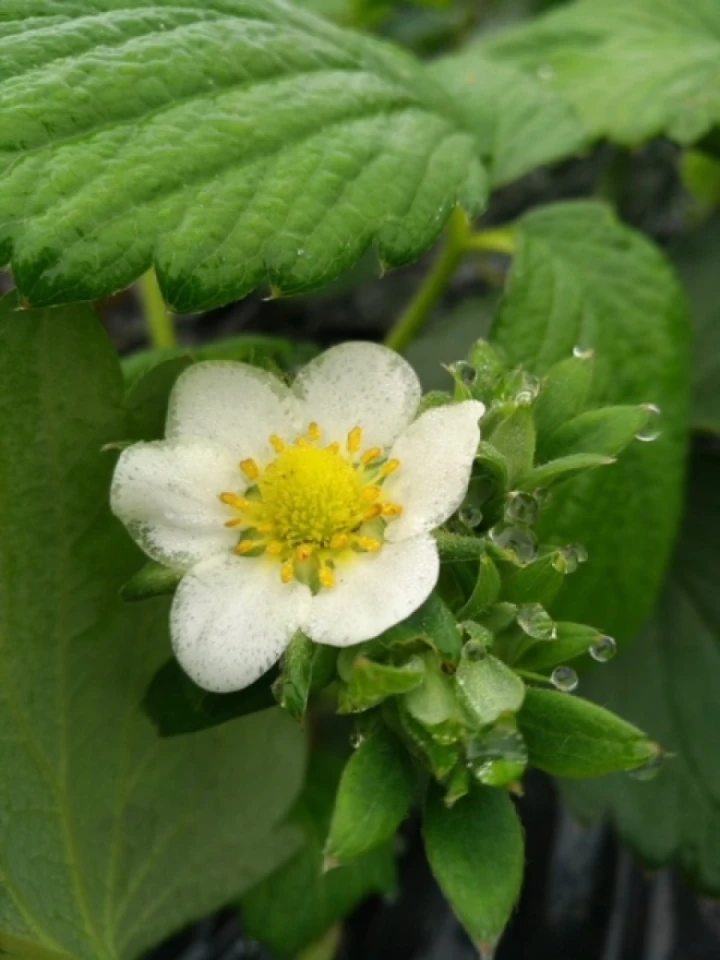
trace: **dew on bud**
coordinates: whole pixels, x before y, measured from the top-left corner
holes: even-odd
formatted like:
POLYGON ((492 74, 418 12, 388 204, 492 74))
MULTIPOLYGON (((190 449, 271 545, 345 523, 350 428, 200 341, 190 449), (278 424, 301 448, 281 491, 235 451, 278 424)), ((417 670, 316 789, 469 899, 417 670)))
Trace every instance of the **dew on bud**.
POLYGON ((594 356, 594 350, 591 348, 584 347, 580 345, 576 345, 573 349, 573 356, 577 359, 583 360, 592 359, 594 356))
POLYGON ((451 373, 464 384, 470 387, 476 384, 478 376, 477 371, 473 365, 466 361, 458 361, 450 366, 451 373))
POLYGON ((537 499, 530 494, 517 491, 513 491, 508 496, 505 508, 505 519, 510 522, 532 525, 537 521, 539 514, 539 505, 537 499))
POLYGON ((659 749, 657 754, 642 766, 631 771, 628 774, 632 779, 643 782, 649 781, 654 779, 658 776, 664 761, 664 756, 659 749))
POLYGON ((516 621, 520 627, 526 634, 534 639, 547 641, 556 639, 557 631, 555 623, 542 605, 538 603, 522 605, 517 614, 516 621))
POLYGON ((524 527, 510 524, 499 524, 491 529, 490 536, 496 545, 515 554, 519 563, 523 564, 528 563, 535 559, 537 555, 537 542, 533 532, 524 527))
POLYGON ((482 511, 477 507, 470 505, 464 505, 459 509, 458 518, 463 525, 470 529, 475 529, 482 523, 483 517, 482 511))
POLYGON ((608 635, 605 635, 600 637, 593 643, 589 649, 590 656, 598 662, 603 663, 610 661, 617 652, 617 643, 614 638, 608 635))
POLYGON ((524 740, 513 723, 500 723, 481 737, 472 738, 468 743, 466 750, 468 768, 475 779, 488 786, 505 786, 518 780, 522 777, 528 762, 528 753, 524 740))
POLYGON ((529 374, 525 373, 519 388, 514 397, 515 402, 521 406, 527 406, 533 403, 539 395, 541 387, 541 383, 540 379, 529 374))
POLYGON ((565 693, 570 693, 577 689, 579 682, 578 676, 575 670, 566 666, 559 666, 554 669, 551 675, 551 680, 556 689, 565 693))
POLYGON ((636 439, 643 442, 651 442, 657 440, 661 434, 660 423, 661 415, 661 410, 656 404, 644 404, 642 408, 648 412, 648 420, 644 427, 636 435, 636 439))
POLYGON ((575 572, 580 564, 586 562, 588 558, 588 553, 585 547, 581 544, 577 543, 567 545, 561 552, 566 560, 566 572, 569 573, 575 572))

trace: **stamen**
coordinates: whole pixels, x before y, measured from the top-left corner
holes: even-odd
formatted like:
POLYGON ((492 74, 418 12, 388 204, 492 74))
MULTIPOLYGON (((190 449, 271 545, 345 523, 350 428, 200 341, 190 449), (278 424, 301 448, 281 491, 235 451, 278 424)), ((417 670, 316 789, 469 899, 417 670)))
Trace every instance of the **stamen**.
POLYGON ((307 448, 310 444, 308 438, 304 436, 299 436, 296 441, 296 447, 307 448))
POLYGON ((235 518, 228 521, 223 525, 228 528, 234 528, 242 525, 247 522, 245 518, 239 517, 240 518, 235 518))
POLYGON ((385 504, 382 509, 382 516, 385 518, 392 519, 401 516, 403 512, 403 507, 398 504, 385 504))
POLYGON ((371 520, 377 518, 383 514, 383 509, 382 505, 378 504, 373 504, 369 509, 364 515, 365 520, 371 520))
POLYGON ((361 462, 367 466, 371 464, 377 460, 382 456, 382 450, 378 447, 369 449, 361 458, 361 462))
POLYGON ((227 492, 219 494, 219 498, 221 502, 238 510, 246 510, 249 506, 249 501, 241 496, 227 492))
POLYGON ((291 582, 294 578, 294 567, 292 561, 286 561, 281 568, 281 578, 282 582, 286 584, 291 582))
POLYGON ((269 441, 274 449, 278 454, 283 452, 286 448, 286 444, 278 435, 272 434, 269 439, 269 441))
POLYGON ((332 453, 335 454, 339 453, 340 449, 340 445, 337 441, 328 445, 327 450, 332 453))
POLYGON ((262 523, 258 523, 254 525, 259 532, 263 534, 270 534, 274 532, 274 527, 272 523, 268 522, 264 522, 262 523))
POLYGON ((243 460, 240 464, 240 468, 245 475, 251 480, 257 480, 260 474, 259 468, 256 462, 251 458, 243 460))
POLYGON ((366 536, 362 536, 357 538, 356 542, 361 549, 368 552, 377 552, 381 549, 382 543, 378 540, 374 538, 366 536))
POLYGON ((268 543, 266 550, 267 553, 274 556, 280 555, 284 549, 284 544, 280 541, 275 540, 268 543))
POLYGON ((357 453, 362 445, 363 431, 362 427, 354 427, 349 433, 347 439, 347 448, 350 453, 357 453))
POLYGON ((262 546, 262 543, 254 540, 244 540, 235 547, 235 552, 242 556, 247 555, 262 546))
POLYGON ((306 562, 312 557, 314 550, 313 546, 309 545, 302 545, 296 549, 296 558, 298 562, 306 562))
POLYGON ((382 492, 380 487, 372 485, 364 488, 361 492, 361 498, 367 502, 373 502, 380 496, 382 492))
POLYGON ((319 575, 319 579, 322 586, 326 588, 331 588, 336 586, 336 575, 332 568, 328 566, 324 566, 320 568, 319 575))
POLYGON ((340 550, 348 548, 351 542, 350 538, 347 534, 337 533, 339 534, 334 534, 330 541, 329 548, 336 550, 340 550))
POLYGON ((311 422, 308 429, 308 435, 311 441, 316 442, 320 441, 322 438, 322 431, 319 425, 315 422, 311 422))
POLYGON ((391 459, 382 467, 381 472, 382 477, 388 477, 393 473, 399 468, 401 464, 398 459, 391 459))

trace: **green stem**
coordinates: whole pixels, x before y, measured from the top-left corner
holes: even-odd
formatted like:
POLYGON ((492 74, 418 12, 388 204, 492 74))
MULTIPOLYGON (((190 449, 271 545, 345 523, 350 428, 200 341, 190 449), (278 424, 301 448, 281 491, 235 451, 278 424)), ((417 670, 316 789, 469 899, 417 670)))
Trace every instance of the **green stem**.
POLYGON ((341 928, 339 924, 330 929, 322 938, 311 945, 304 950, 297 956, 296 960, 331 960, 336 954, 340 944, 341 936, 341 928))
POLYGON ((432 311, 441 298, 461 261, 464 255, 468 238, 470 234, 467 218, 461 209, 455 208, 449 221, 446 242, 438 257, 415 296, 386 337, 385 344, 401 353, 412 342, 424 327, 432 311))
POLYGON ((385 344, 399 352, 405 350, 424 328, 432 312, 442 297, 465 255, 472 252, 514 254, 517 247, 512 228, 498 228, 472 233, 466 216, 460 208, 456 208, 450 217, 445 244, 417 293, 386 336, 385 344))
POLYGON ((519 676, 530 681, 547 685, 554 686, 551 678, 534 672, 516 668, 513 668, 514 672, 519 676))
POLYGON ((138 280, 138 290, 150 340, 154 348, 172 348, 177 346, 177 340, 173 318, 164 301, 157 279, 155 271, 151 269, 138 280))

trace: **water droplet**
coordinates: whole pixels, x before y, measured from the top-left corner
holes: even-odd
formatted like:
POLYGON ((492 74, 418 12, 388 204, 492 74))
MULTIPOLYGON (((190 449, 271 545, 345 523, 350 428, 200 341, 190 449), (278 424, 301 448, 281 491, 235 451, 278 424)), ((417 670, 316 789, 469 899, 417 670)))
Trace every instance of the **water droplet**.
POLYGON ((537 521, 539 513, 539 505, 537 499, 530 494, 517 491, 512 491, 508 496, 505 508, 505 517, 507 521, 531 525, 537 521))
POLYGON ((490 536, 494 543, 503 549, 513 553, 519 563, 524 564, 531 562, 537 555, 537 541, 532 531, 525 527, 508 524, 499 524, 491 529, 490 536))
POLYGON ((633 779, 643 782, 649 781, 654 779, 658 776, 664 761, 663 753, 658 749, 658 753, 642 766, 629 772, 629 776, 633 779))
POLYGON ((476 369, 468 361, 459 361, 451 365, 450 370, 461 382, 467 386, 473 386, 477 381, 478 375, 476 369))
POLYGON ((513 722, 501 722, 481 737, 473 738, 467 742, 466 753, 468 767, 474 778, 487 785, 494 786, 505 786, 521 778, 528 761, 527 749, 524 741, 513 722))
POLYGON ((579 679, 575 670, 566 666, 559 666, 554 669, 551 676, 552 684, 560 691, 566 693, 571 693, 578 687, 579 679))
POLYGON ((610 661, 617 654, 617 643, 614 638, 608 635, 605 635, 598 638, 590 647, 589 652, 592 658, 598 662, 603 663, 610 661))
POLYGON ((358 730, 352 732, 350 738, 350 742, 351 746, 354 750, 359 748, 362 745, 366 738, 364 733, 358 730))
POLYGON ((302 248, 301 248, 296 251, 297 252, 297 256, 300 257, 304 256, 305 252, 306 251, 302 248))
POLYGON ((547 641, 556 639, 557 631, 555 623, 542 605, 538 603, 522 605, 517 614, 516 621, 520 627, 526 634, 534 639, 547 641))
POLYGON ((523 372, 522 382, 514 397, 515 402, 522 406, 527 406, 533 403, 539 395, 541 387, 541 382, 538 378, 523 372))
POLYGON ((469 661, 476 662, 485 659, 487 652, 485 645, 475 640, 471 640, 466 643, 463 649, 463 654, 469 661))
POLYGON ((494 638, 492 632, 482 625, 471 620, 459 622, 458 627, 461 634, 467 637, 469 642, 465 644, 463 651, 464 655, 471 659, 482 659, 485 655, 486 649, 492 645, 494 638), (476 648, 481 648, 481 652, 476 648))
POLYGON ((543 64, 537 68, 536 74, 538 79, 546 82, 554 79, 556 72, 553 66, 549 64, 543 64))
POLYGON ((588 359, 592 359, 594 356, 594 350, 588 347, 584 347, 580 345, 576 345, 573 349, 573 356, 577 359, 585 360, 588 359))
POLYGON ((581 563, 587 562, 588 557, 588 553, 586 549, 582 544, 574 543, 566 546, 561 552, 565 558, 566 566, 566 572, 571 573, 575 571, 581 563))
POLYGON ((636 434, 636 439, 643 442, 651 442, 657 440, 661 434, 660 426, 661 410, 656 404, 644 404, 643 407, 648 413, 648 419, 646 424, 641 431, 636 434))
POLYGON ((475 529, 482 523, 483 517, 482 511, 477 507, 470 505, 464 505, 460 510, 458 516, 461 523, 466 527, 470 529, 475 529))

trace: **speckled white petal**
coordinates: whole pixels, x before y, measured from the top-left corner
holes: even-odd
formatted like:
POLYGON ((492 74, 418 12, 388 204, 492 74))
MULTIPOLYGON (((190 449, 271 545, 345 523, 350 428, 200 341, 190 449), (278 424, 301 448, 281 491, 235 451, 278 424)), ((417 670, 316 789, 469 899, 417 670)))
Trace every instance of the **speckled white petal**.
POLYGON ((306 617, 311 597, 309 589, 296 582, 285 584, 281 582, 278 565, 265 560, 226 556, 211 558, 195 566, 182 580, 174 598, 171 613, 171 635, 174 652, 181 666, 198 685, 209 691, 223 693, 241 689, 255 681, 277 661, 306 617))
POLYGON ((460 403, 431 409, 420 416, 394 444, 390 456, 400 460, 401 468, 387 480, 384 488, 390 500, 403 506, 403 515, 388 525, 386 536, 389 541, 397 542, 434 529, 450 517, 461 504, 467 491, 474 458, 480 439, 479 419, 484 412, 483 404, 476 401, 467 401, 460 403))
POLYGON ((295 392, 305 403, 307 420, 317 422, 323 427, 327 440, 344 442, 350 430, 359 425, 364 431, 364 447, 386 447, 395 440, 411 421, 416 412, 421 396, 421 388, 416 374, 407 362, 394 351, 373 343, 347 343, 330 349, 309 363, 299 374, 294 385, 295 392))
POLYGON ((167 438, 197 437, 217 442, 228 448, 238 459, 254 458, 262 463, 275 457, 268 438, 273 433, 285 438, 294 437, 301 427, 300 405, 291 390, 277 377, 268 372, 243 363, 231 362, 205 362, 192 365, 178 379, 170 397, 166 432, 167 438))
POLYGON ((393 625, 405 619, 423 603, 433 590, 439 576, 439 558, 435 540, 429 536, 421 536, 396 544, 386 544, 378 554, 360 556, 347 565, 338 567, 336 587, 322 591, 311 599, 309 618, 303 630, 316 642, 341 647, 350 646, 375 637, 393 625))
POLYGON ((135 444, 122 452, 115 470, 111 491, 111 508, 127 527, 134 539, 151 558, 179 569, 186 569, 203 558, 230 549, 237 540, 237 534, 223 525, 233 514, 219 499, 219 494, 226 491, 241 493, 246 485, 234 455, 218 445, 196 440, 179 441, 175 440, 135 444))

